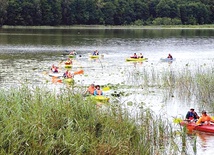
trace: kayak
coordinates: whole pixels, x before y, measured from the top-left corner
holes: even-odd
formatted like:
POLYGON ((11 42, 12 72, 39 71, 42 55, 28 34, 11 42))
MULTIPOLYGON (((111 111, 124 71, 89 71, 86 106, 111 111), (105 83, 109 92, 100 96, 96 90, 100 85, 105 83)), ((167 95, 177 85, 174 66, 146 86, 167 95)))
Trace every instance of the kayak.
POLYGON ((69 58, 76 58, 76 55, 68 55, 69 58))
POLYGON ((109 101, 109 98, 101 95, 97 95, 99 96, 94 96, 94 99, 98 101, 102 101, 107 102, 109 101))
POLYGON ((99 58, 99 55, 89 55, 90 58, 94 59, 95 58, 99 58))
POLYGON ((143 61, 148 60, 148 58, 126 58, 126 61, 143 61))
POLYGON ((199 125, 199 126, 195 124, 197 123, 191 122, 183 121, 180 123, 182 126, 186 126, 188 130, 195 130, 205 132, 214 133, 214 124, 206 125, 199 125))
POLYGON ((71 63, 70 65, 65 65, 65 68, 72 68, 72 67, 71 63))
POLYGON ((61 73, 49 73, 49 76, 52 77, 63 77, 63 74, 61 73))
POLYGON ((109 100, 110 98, 100 95, 94 96, 95 95, 91 95, 90 98, 100 102, 109 102, 109 100))
POLYGON ((165 62, 171 62, 176 60, 176 58, 170 59, 172 58, 161 58, 160 61, 165 62))
POLYGON ((72 84, 74 84, 74 79, 70 78, 65 78, 64 80, 63 78, 63 83, 72 84))

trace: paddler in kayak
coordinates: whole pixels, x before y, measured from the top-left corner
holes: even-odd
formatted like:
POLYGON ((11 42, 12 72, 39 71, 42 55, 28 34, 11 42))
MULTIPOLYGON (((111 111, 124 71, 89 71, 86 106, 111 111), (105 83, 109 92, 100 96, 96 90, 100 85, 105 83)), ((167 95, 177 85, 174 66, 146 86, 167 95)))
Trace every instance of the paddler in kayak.
POLYGON ((77 52, 76 54, 75 50, 72 51, 68 54, 71 55, 77 55, 77 52))
POLYGON ((72 65, 72 61, 69 57, 65 63, 65 65, 72 65))
POLYGON ((63 75, 64 78, 73 78, 74 76, 74 74, 73 74, 67 70, 66 71, 63 75))
POLYGON ((86 92, 87 93, 91 95, 95 95, 94 94, 95 89, 96 89, 94 84, 91 84, 88 88, 86 92))
POLYGON ((53 64, 51 68, 51 71, 54 73, 58 73, 58 67, 57 67, 53 64))
POLYGON ((99 53, 96 49, 93 53, 93 55, 99 55, 99 53))
POLYGON ((100 90, 100 85, 96 85, 95 87, 94 94, 95 96, 99 95, 103 95, 103 93, 101 89, 100 90))
POLYGON ((134 55, 129 58, 132 58, 137 59, 138 57, 136 53, 134 53, 134 55))
POLYGON ((189 121, 197 121, 198 118, 199 120, 199 117, 197 113, 195 112, 193 108, 191 108, 190 111, 187 112, 186 116, 186 120, 189 121))
POLYGON ((202 115, 196 123, 197 125, 201 125, 205 124, 208 125, 211 123, 209 122, 214 122, 214 119, 212 118, 208 115, 207 114, 207 113, 204 109, 202 112, 202 115))
POLYGON ((167 58, 172 60, 173 58, 171 54, 169 53, 167 58))
POLYGON ((143 58, 143 54, 141 52, 138 57, 139 58, 143 58))

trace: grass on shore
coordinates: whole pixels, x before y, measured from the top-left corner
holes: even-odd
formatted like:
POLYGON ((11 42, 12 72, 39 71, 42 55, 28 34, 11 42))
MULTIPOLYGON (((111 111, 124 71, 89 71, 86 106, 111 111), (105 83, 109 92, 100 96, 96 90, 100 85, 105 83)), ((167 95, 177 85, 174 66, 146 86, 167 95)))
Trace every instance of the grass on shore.
POLYGON ((118 154, 143 154, 147 155, 154 154, 172 154, 180 152, 179 148, 175 141, 175 135, 169 122, 163 120, 159 117, 153 115, 149 109, 142 109, 136 118, 131 117, 127 110, 122 108, 119 104, 108 106, 97 107, 93 100, 83 98, 80 94, 73 94, 68 91, 64 91, 60 94, 41 88, 36 88, 34 89, 24 86, 17 90, 13 89, 8 91, 0 90, 0 120, 1 124, 0 129, 0 154, 79 154, 106 154, 111 155, 118 154))

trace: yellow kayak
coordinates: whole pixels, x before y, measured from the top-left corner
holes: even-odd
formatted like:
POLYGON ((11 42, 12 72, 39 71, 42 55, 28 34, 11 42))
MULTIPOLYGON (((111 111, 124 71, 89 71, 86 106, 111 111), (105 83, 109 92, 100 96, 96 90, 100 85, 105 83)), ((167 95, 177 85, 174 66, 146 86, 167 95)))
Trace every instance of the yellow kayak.
POLYGON ((65 65, 65 68, 72 68, 72 65, 65 65))
POLYGON ((148 60, 148 58, 126 58, 126 61, 143 61, 148 60))
POLYGON ((69 84, 74 84, 74 79, 70 78, 65 78, 67 79, 63 79, 63 82, 69 84))
POLYGON ((90 58, 99 58, 99 55, 89 55, 90 58))
POLYGON ((76 58, 76 55, 68 55, 69 58, 76 58))
POLYGON ((93 95, 89 97, 91 97, 91 98, 97 101, 102 102, 109 102, 109 100, 110 98, 100 95, 94 96, 93 95))

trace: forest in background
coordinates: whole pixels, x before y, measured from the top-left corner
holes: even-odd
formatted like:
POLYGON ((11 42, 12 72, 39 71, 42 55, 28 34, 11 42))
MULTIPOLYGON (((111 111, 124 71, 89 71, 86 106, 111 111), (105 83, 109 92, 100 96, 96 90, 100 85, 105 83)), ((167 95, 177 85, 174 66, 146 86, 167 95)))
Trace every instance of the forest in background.
POLYGON ((214 0, 0 0, 0 26, 4 25, 21 26, 40 26, 47 25, 51 26, 68 25, 140 25, 193 25, 214 24, 214 0))

